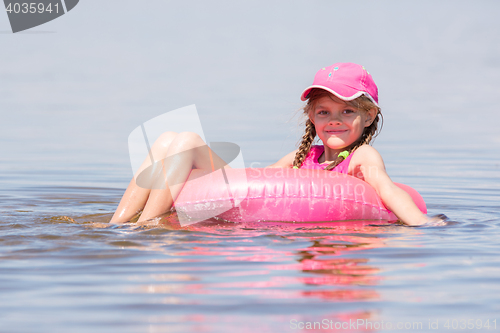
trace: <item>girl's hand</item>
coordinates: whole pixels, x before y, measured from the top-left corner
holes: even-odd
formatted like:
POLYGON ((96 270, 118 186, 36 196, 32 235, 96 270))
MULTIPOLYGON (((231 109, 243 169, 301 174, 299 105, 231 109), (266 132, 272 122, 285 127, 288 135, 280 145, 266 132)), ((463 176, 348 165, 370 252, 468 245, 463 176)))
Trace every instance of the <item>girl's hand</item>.
POLYGON ((448 219, 446 215, 442 214, 438 214, 438 215, 429 216, 425 215, 424 216, 426 220, 425 222, 421 224, 417 224, 409 225, 405 223, 400 220, 397 221, 397 224, 404 225, 412 227, 436 227, 448 225, 447 224, 448 219))
POLYGON ((442 214, 437 214, 439 215, 430 216, 432 217, 426 216, 428 220, 425 224, 421 225, 423 226, 442 226, 447 225, 447 222, 448 218, 446 215, 442 214))

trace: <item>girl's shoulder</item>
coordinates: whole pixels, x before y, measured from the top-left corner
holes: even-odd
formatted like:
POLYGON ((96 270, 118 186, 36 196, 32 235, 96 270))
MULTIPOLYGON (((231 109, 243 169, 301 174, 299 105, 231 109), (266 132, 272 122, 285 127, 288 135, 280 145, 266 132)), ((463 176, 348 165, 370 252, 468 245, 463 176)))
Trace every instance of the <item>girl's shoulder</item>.
MULTIPOLYGON (((290 167, 291 168, 295 159, 295 157, 298 151, 298 149, 295 150, 286 155, 277 162, 271 165, 267 166, 267 168, 286 168, 290 167)), ((324 145, 312 145, 306 156, 305 160, 314 159, 318 160, 316 159, 323 153, 324 149, 324 145)))
POLYGON ((267 166, 267 168, 284 168, 291 167, 293 164, 294 159, 298 150, 299 149, 295 150, 286 155, 277 162, 271 165, 267 166))
POLYGON ((369 156, 373 155, 376 156, 380 156, 380 153, 373 147, 367 144, 363 144, 354 151, 354 153, 353 158, 355 155, 362 156, 366 155, 369 156))
POLYGON ((378 151, 374 148, 368 144, 364 144, 355 150, 351 159, 349 167, 349 173, 356 173, 360 167, 365 167, 374 166, 381 167, 385 169, 384 163, 382 157, 378 151))

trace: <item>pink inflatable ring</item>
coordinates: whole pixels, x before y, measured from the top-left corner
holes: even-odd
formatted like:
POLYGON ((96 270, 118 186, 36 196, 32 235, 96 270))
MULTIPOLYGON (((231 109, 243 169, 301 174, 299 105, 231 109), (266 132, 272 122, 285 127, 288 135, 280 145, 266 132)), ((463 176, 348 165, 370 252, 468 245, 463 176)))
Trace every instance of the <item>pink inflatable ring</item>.
MULTIPOLYGON (((310 222, 358 220, 381 220, 394 221, 398 218, 385 207, 375 190, 366 182, 351 176, 324 170, 277 168, 220 169, 209 173, 198 170, 193 170, 174 204, 181 222, 193 223, 214 217, 233 222, 254 222, 265 221, 310 222)), ((421 211, 427 213, 425 202, 417 191, 406 185, 396 183, 396 185, 407 192, 421 211)))

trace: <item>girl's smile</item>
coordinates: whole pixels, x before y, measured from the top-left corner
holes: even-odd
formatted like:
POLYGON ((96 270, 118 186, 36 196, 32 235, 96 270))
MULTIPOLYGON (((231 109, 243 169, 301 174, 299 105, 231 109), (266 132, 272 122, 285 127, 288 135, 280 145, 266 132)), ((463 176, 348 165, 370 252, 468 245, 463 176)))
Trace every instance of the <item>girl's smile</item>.
POLYGON ((362 135, 365 127, 369 126, 374 118, 371 111, 361 111, 336 98, 328 96, 321 97, 316 104, 309 116, 314 125, 318 136, 325 146, 325 160, 334 160, 337 154, 345 148, 357 141, 362 135))

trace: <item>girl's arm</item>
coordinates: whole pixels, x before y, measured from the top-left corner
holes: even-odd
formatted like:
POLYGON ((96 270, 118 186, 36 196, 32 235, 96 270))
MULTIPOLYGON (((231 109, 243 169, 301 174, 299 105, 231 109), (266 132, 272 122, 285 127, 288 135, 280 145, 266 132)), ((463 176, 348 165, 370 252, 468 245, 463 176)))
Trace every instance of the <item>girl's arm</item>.
POLYGON ((385 206, 391 211, 404 223, 411 226, 421 225, 429 221, 427 216, 423 214, 413 201, 409 194, 395 185, 386 173, 385 167, 381 156, 376 149, 368 145, 364 145, 356 150, 352 158, 350 168, 353 167, 352 171, 353 175, 365 181, 373 187, 382 200, 385 206))
POLYGON ((282 158, 277 162, 273 164, 266 167, 267 168, 290 168, 293 166, 293 162, 298 149, 288 154, 282 158))

